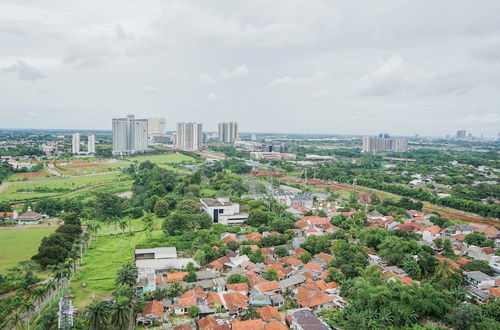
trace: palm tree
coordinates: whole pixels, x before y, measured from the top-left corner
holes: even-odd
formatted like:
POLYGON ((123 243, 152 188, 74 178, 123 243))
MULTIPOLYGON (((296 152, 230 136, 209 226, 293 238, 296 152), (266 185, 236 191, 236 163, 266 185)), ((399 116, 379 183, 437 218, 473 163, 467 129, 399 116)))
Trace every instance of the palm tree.
POLYGON ((38 286, 32 291, 31 295, 35 302, 37 302, 38 307, 40 307, 40 304, 47 295, 47 290, 42 286, 38 286))
POLYGON ((117 271, 115 283, 119 285, 125 285, 134 286, 136 282, 137 276, 137 268, 132 264, 127 264, 117 271))
POLYGON ((456 271, 449 260, 445 259, 441 263, 437 265, 436 269, 435 276, 437 279, 444 278, 448 278, 454 276, 456 273, 456 271))
POLYGON ((97 223, 93 225, 93 229, 96 242, 97 240, 97 236, 98 238, 97 234, 98 230, 101 230, 101 225, 98 223, 97 223))
POLYGON ((21 307, 21 311, 27 314, 28 320, 32 312, 36 309, 34 304, 32 300, 28 300, 28 301, 23 302, 21 307))
POLYGON ((132 230, 131 221, 131 217, 129 216, 127 216, 128 223, 129 233, 130 237, 132 234, 132 230))
POLYGON ((86 315, 87 319, 90 329, 94 329, 97 330, 101 329, 105 329, 108 322, 108 306, 105 301, 94 300, 86 310, 86 315))
POLYGON ((7 326, 8 327, 14 329, 22 329, 23 327, 23 319, 21 313, 22 312, 17 311, 12 314, 9 317, 6 324, 7 326))
POLYGON ((77 263, 79 256, 79 254, 74 245, 73 247, 69 253, 69 258, 71 261, 72 266, 73 270, 73 274, 77 273, 76 272, 76 269, 77 263))
POLYGON ((127 297, 121 296, 115 302, 112 308, 111 315, 111 324, 118 329, 127 329, 129 321, 130 312, 131 306, 130 301, 127 297))
MULTIPOLYGON (((57 287, 57 286, 54 280, 49 280, 49 281, 45 283, 45 287, 48 293, 48 295, 49 295, 53 294, 52 293, 57 287)), ((52 301, 52 297, 54 296, 51 296, 51 299, 52 301)))
POLYGON ((118 223, 119 226, 122 231, 123 236, 124 235, 124 231, 128 226, 127 222, 125 221, 127 220, 122 219, 124 220, 120 220, 118 223))

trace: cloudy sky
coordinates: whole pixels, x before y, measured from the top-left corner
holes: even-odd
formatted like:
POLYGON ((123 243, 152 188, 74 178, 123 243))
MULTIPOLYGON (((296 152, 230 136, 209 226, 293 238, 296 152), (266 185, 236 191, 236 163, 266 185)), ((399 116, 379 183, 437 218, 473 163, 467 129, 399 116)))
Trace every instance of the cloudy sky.
POLYGON ((388 132, 394 135, 427 135, 442 136, 464 128, 475 135, 496 136, 500 129, 500 1, 420 0, 411 1, 373 0, 334 1, 330 0, 161 0, 101 0, 97 1, 37 0, 0 0, 0 127, 33 128, 111 129, 111 118, 131 113, 141 117, 164 116, 171 130, 177 121, 202 121, 206 130, 214 130, 218 121, 239 121, 241 131, 349 134, 372 134, 388 132))

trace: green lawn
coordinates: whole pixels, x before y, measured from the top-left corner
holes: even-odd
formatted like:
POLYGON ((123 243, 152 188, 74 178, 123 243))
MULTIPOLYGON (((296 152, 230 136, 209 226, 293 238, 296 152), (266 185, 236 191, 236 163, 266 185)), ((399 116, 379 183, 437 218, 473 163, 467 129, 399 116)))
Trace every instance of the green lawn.
POLYGON ((25 260, 29 260, 37 251, 39 244, 43 237, 45 237, 55 231, 56 226, 48 227, 24 228, 0 228, 0 273, 4 273, 9 268, 13 267, 19 262, 25 260))
POLYGON ((62 196, 66 196, 71 192, 84 189, 98 188, 102 186, 106 186, 118 182, 126 181, 127 177, 118 173, 107 173, 109 174, 104 174, 89 176, 84 176, 72 178, 59 178, 49 179, 27 182, 22 182, 13 184, 0 194, 0 200, 6 200, 10 201, 15 200, 23 200, 36 198, 62 196), (49 191, 35 191, 38 189, 46 189, 49 191), (62 189, 66 191, 56 191, 53 189, 62 189))
POLYGON ((144 162, 148 160, 159 165, 164 164, 168 164, 179 163, 184 162, 195 163, 195 159, 191 157, 182 154, 176 153, 169 153, 171 154, 155 155, 149 155, 128 158, 127 160, 132 161, 144 162))
MULTIPOLYGON (((118 226, 111 222, 109 223, 109 227, 107 222, 96 220, 83 220, 83 223, 100 224, 101 228, 98 232, 98 236, 120 235, 122 234, 122 230, 118 226)), ((135 232, 144 230, 145 226, 141 219, 132 219, 131 222, 132 231, 135 232)), ((154 230, 160 230, 163 219, 157 217, 153 217, 153 226, 154 230)), ((125 229, 125 233, 129 232, 129 228, 125 229)))
POLYGON ((143 231, 132 236, 122 236, 122 235, 98 238, 98 241, 92 243, 88 251, 84 257, 80 267, 76 275, 72 280, 70 284, 71 291, 75 296, 74 303, 76 307, 82 309, 89 304, 94 299, 100 299, 110 297, 115 287, 114 281, 117 270, 126 262, 132 262, 134 259, 133 254, 136 244, 141 243, 147 240, 147 236, 143 231), (82 286, 86 282, 86 287, 82 286))

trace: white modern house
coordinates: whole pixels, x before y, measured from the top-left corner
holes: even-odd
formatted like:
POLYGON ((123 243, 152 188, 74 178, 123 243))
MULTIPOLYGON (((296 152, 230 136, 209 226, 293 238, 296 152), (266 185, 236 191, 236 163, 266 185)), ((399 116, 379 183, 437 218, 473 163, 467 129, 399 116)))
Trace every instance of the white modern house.
POLYGON ((230 202, 228 198, 220 198, 216 199, 208 198, 200 199, 201 204, 205 212, 209 214, 212 219, 213 223, 220 223, 225 225, 240 224, 244 223, 248 217, 248 214, 240 212, 240 207, 238 203, 234 203, 230 202))

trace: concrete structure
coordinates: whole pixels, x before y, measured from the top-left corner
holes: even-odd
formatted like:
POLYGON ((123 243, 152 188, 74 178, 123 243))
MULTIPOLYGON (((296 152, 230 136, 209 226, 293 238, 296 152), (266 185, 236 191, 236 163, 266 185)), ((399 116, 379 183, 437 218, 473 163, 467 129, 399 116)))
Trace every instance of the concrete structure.
POLYGON ((95 136, 94 134, 90 134, 88 137, 88 153, 91 154, 95 154, 95 136))
POLYGON ((266 159, 287 160, 292 160, 296 159, 296 155, 294 154, 287 153, 273 152, 250 152, 250 157, 256 159, 266 159))
POLYGON ((227 225, 236 224, 240 224, 244 222, 248 217, 248 213, 240 213, 239 204, 230 202, 228 198, 223 198, 215 199, 208 198, 202 199, 200 201, 204 210, 209 214, 212 219, 214 223, 219 223, 227 225))
POLYGON ((228 143, 233 143, 237 140, 239 139, 239 135, 238 124, 235 122, 223 122, 218 124, 218 138, 219 142, 228 143))
POLYGON ((72 154, 79 154, 80 152, 80 133, 73 133, 72 138, 72 154))
POLYGON ((165 118, 161 117, 155 117, 153 118, 149 118, 148 121, 148 135, 152 136, 153 135, 164 135, 166 132, 166 122, 165 118))
POLYGON ((362 151, 365 152, 393 151, 399 152, 408 150, 408 142, 406 139, 386 138, 375 137, 365 136, 363 139, 363 144, 362 151))
POLYGON ((202 124, 200 123, 193 123, 195 122, 188 123, 182 122, 177 124, 177 129, 176 140, 177 148, 183 150, 192 151, 201 150, 203 141, 202 124))
POLYGON ((112 121, 113 155, 126 155, 140 152, 148 151, 148 119, 136 119, 134 115, 129 115, 125 118, 114 118, 112 121))
POLYGON ((20 215, 15 219, 17 224, 24 225, 28 224, 32 225, 33 224, 37 224, 41 221, 47 218, 47 216, 36 212, 32 211, 30 207, 28 207, 28 210, 24 213, 20 215))
POLYGON ((465 139, 466 137, 466 130, 457 130, 456 137, 458 139, 465 139))
POLYGON ((485 274, 480 271, 473 271, 469 272, 465 272, 463 273, 464 279, 468 284, 477 288, 484 288, 493 287, 495 284, 495 278, 491 277, 486 274, 485 274))

